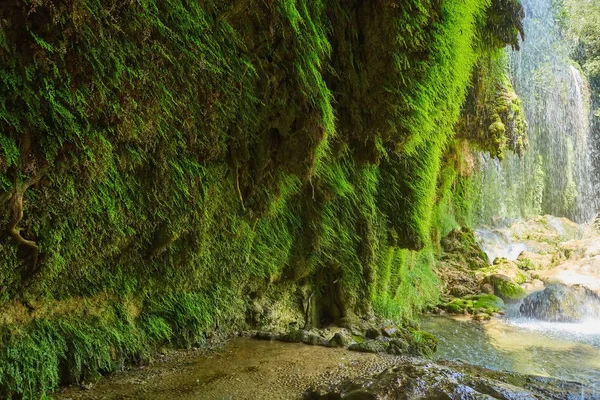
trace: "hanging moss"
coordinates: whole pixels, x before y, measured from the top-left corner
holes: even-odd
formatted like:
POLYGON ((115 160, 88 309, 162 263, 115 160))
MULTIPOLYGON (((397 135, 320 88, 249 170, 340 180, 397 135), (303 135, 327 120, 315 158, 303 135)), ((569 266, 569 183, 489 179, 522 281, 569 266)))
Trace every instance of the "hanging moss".
POLYGON ((482 151, 487 151, 492 157, 503 159, 507 150, 522 156, 528 148, 527 124, 521 102, 514 90, 508 78, 508 64, 505 54, 501 52, 493 52, 489 59, 481 59, 473 74, 472 86, 469 93, 469 100, 457 127, 458 136, 469 140, 473 147, 482 151))
POLYGON ((408 2, 312 0, 242 1, 145 0, 134 2, 83 0, 65 2, 9 0, 0 9, 0 100, 0 305, 16 305, 0 315, 5 332, 0 353, 0 393, 5 397, 37 398, 56 387, 61 376, 76 382, 119 368, 119 363, 149 358, 155 346, 200 344, 215 332, 292 322, 320 325, 375 314, 393 319, 414 319, 423 308, 437 299, 437 280, 431 270, 440 229, 446 231, 452 223, 441 224, 442 209, 455 209, 458 224, 464 205, 449 206, 458 173, 448 154, 474 65, 500 44, 482 39, 495 1, 412 0, 408 2), (65 301, 99 299, 99 309, 90 316, 60 308, 65 301), (31 317, 14 319, 14 309, 28 309, 31 317), (130 302, 135 310, 122 310, 130 302))

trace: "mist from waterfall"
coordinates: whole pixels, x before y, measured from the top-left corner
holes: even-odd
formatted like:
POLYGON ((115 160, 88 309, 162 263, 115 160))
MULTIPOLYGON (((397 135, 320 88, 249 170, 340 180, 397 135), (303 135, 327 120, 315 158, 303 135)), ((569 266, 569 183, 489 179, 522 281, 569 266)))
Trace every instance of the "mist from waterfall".
POLYGON ((577 64, 570 57, 569 42, 562 38, 560 25, 555 18, 550 0, 522 0, 527 15, 524 21, 525 40, 521 45, 521 50, 510 53, 511 79, 517 93, 523 101, 526 117, 529 124, 529 149, 523 157, 508 153, 503 161, 493 159, 487 154, 478 154, 478 171, 475 181, 479 188, 479 198, 476 205, 478 224, 488 224, 498 221, 499 217, 516 219, 545 214, 568 217, 577 222, 589 221, 600 209, 594 182, 593 149, 590 126, 592 116, 590 111, 591 97, 587 80, 577 64))

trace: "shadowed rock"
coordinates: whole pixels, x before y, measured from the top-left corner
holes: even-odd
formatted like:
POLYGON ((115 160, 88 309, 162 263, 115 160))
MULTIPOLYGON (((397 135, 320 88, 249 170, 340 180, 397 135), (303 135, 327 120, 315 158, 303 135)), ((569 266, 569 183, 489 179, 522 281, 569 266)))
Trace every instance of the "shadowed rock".
POLYGON ((367 399, 371 400, 386 399, 408 400, 413 399, 501 399, 505 400, 564 399, 576 398, 595 399, 599 398, 592 388, 573 382, 568 382, 554 379, 494 371, 457 362, 445 362, 435 363, 412 359, 399 364, 376 375, 354 379, 329 387, 313 389, 307 394, 306 399, 311 400, 352 399, 367 399))

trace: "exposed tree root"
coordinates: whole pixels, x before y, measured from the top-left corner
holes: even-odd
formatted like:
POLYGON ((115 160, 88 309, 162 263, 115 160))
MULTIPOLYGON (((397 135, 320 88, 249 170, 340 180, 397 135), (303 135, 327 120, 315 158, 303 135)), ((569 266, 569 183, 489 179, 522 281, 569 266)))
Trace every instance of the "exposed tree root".
POLYGON ((35 176, 30 178, 24 182, 16 184, 13 189, 1 195, 0 196, 0 204, 8 204, 7 208, 10 214, 10 218, 7 230, 10 235, 14 238, 18 245, 25 246, 32 249, 34 260, 33 264, 37 264, 37 257, 39 253, 39 247, 35 241, 24 238, 21 234, 21 229, 19 225, 23 218, 23 200, 25 192, 32 186, 39 182, 39 181, 45 173, 47 169, 41 169, 35 176))

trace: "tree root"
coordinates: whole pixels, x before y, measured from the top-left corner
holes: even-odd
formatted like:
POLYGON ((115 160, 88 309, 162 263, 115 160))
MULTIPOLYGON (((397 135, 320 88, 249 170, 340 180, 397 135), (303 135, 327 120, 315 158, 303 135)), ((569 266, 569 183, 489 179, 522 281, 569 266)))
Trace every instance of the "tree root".
POLYGON ((243 211, 246 211, 246 209, 244 205, 244 202, 242 194, 240 189, 239 176, 239 172, 237 166, 236 166, 234 170, 234 176, 236 189, 241 205, 243 211))
POLYGON ((8 209, 11 214, 7 230, 10 235, 14 238, 18 245, 22 245, 31 248, 34 254, 34 266, 37 262, 37 258, 39 251, 39 247, 35 241, 24 238, 21 234, 22 229, 18 226, 23 218, 23 200, 25 192, 32 186, 39 182, 39 181, 45 173, 47 169, 41 169, 35 176, 30 178, 26 181, 16 185, 13 189, 5 193, 0 196, 0 204, 8 203, 9 205, 8 209))

